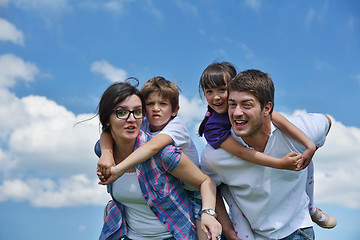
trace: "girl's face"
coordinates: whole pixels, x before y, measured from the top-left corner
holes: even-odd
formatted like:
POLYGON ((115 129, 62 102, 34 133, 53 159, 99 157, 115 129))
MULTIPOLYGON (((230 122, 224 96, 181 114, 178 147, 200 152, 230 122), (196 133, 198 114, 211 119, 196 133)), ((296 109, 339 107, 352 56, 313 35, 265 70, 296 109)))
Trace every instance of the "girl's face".
POLYGON ((228 98, 228 94, 226 85, 222 86, 213 88, 208 88, 204 89, 204 94, 209 106, 215 111, 220 114, 226 113, 228 109, 227 98, 228 98))
POLYGON ((136 140, 139 133, 140 126, 142 122, 142 113, 138 111, 142 109, 142 103, 140 98, 136 95, 131 95, 121 102, 115 106, 114 110, 118 110, 118 113, 114 112, 111 114, 109 119, 110 131, 114 139, 117 139, 121 141, 125 141, 136 140), (130 113, 127 111, 133 111, 130 113))

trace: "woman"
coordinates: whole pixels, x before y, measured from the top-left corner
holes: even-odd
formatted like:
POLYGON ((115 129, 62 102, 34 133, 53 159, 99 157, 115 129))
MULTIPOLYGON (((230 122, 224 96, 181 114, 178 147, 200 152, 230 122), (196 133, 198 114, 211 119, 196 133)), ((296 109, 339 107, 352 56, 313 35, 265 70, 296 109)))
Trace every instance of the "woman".
MULTIPOLYGON (((174 146, 168 145, 156 155, 145 162, 138 165, 119 178, 116 166, 111 169, 111 176, 106 180, 100 176, 101 184, 108 184, 108 190, 121 213, 115 214, 116 209, 110 209, 106 217, 100 239, 192 239, 196 239, 194 220, 190 202, 183 188, 182 180, 200 188, 202 199, 202 214, 201 227, 210 239, 216 240, 221 235, 221 226, 216 219, 215 209, 216 187, 210 177, 205 174, 174 146), (111 218, 116 215, 116 219, 111 218)), ((150 136, 142 132, 140 128, 144 114, 144 101, 139 91, 129 83, 125 82, 112 84, 104 93, 98 107, 98 112, 103 131, 109 132, 112 136, 114 141, 114 155, 115 163, 118 164, 136 149, 149 140, 150 136)))

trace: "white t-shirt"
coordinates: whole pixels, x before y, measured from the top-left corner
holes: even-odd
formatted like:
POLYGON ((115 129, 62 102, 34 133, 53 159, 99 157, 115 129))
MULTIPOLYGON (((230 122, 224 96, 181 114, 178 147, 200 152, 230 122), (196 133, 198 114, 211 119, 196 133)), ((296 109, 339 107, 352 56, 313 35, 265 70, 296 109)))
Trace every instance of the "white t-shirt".
MULTIPOLYGON (((220 148, 215 150, 210 145, 206 145, 201 156, 201 167, 203 171, 213 178, 217 185, 224 183, 228 185, 230 191, 238 206, 247 218, 253 230, 256 239, 278 239, 286 237, 298 229, 312 226, 312 221, 309 214, 308 207, 309 200, 305 190, 307 175, 307 170, 298 171, 281 170, 258 165, 242 160, 220 148)), ((318 147, 322 146, 329 128, 329 124, 327 118, 320 114, 308 114, 301 115, 289 120, 304 132, 318 147)), ((305 147, 287 136, 272 124, 271 131, 264 153, 277 158, 281 158, 291 151, 303 152, 305 147)), ((243 140, 232 132, 232 136, 245 146, 248 147, 243 140)))
POLYGON ((176 117, 169 122, 161 131, 155 132, 150 132, 150 128, 149 123, 145 118, 141 126, 141 129, 145 132, 147 132, 153 135, 160 134, 158 133, 165 134, 166 134, 172 138, 174 142, 174 145, 181 148, 181 151, 185 153, 188 158, 199 167, 199 159, 198 152, 194 143, 192 140, 185 124, 177 115, 176 117))
POLYGON ((126 208, 125 215, 126 213, 126 222, 128 231, 126 235, 131 239, 142 240, 147 240, 164 239, 172 237, 172 235, 151 210, 145 200, 140 188, 138 178, 136 172, 132 173, 125 173, 122 177, 117 179, 113 184, 113 198, 122 203, 126 208))

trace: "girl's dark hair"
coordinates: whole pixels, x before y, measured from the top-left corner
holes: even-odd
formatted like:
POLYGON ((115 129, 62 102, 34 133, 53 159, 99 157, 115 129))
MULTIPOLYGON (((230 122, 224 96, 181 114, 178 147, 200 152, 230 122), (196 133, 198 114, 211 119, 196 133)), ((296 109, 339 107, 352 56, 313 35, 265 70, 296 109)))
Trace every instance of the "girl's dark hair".
MULTIPOLYGON (((201 98, 203 97, 205 89, 226 86, 229 81, 236 76, 236 69, 231 63, 227 62, 216 62, 209 65, 203 72, 200 79, 199 86, 199 93, 201 98)), ((208 105, 208 111, 205 117, 201 123, 198 132, 199 136, 202 136, 204 132, 206 124, 210 115, 211 115, 214 110, 208 105)))
POLYGON ((139 84, 138 79, 131 77, 122 82, 117 82, 108 87, 103 94, 97 108, 100 121, 102 127, 102 131, 107 132, 111 131, 108 125, 110 116, 115 106, 119 103, 123 101, 128 97, 132 95, 137 95, 141 100, 143 111, 145 111, 145 102, 140 92, 137 88, 139 84))

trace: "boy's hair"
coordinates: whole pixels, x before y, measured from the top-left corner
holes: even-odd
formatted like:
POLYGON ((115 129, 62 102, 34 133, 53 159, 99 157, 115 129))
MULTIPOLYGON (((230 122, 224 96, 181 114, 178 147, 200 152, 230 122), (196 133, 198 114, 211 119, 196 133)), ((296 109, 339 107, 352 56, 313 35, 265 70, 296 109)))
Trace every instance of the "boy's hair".
POLYGON ((272 80, 267 73, 265 73, 259 70, 254 69, 250 69, 239 73, 228 83, 228 92, 235 91, 245 91, 250 93, 256 97, 260 103, 261 109, 263 109, 268 102, 272 102, 273 105, 270 113, 272 113, 274 106, 274 85, 272 80))
POLYGON ((160 76, 158 76, 150 79, 144 83, 140 91, 143 96, 146 100, 151 93, 157 92, 162 98, 170 100, 172 111, 176 110, 179 104, 179 95, 180 89, 175 83, 171 82, 160 76))

